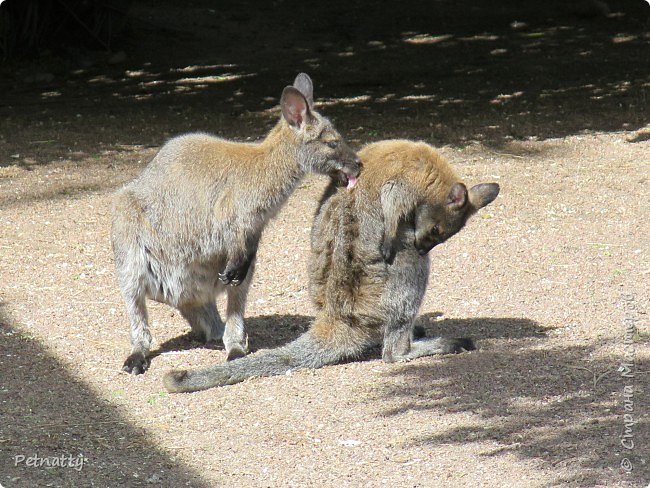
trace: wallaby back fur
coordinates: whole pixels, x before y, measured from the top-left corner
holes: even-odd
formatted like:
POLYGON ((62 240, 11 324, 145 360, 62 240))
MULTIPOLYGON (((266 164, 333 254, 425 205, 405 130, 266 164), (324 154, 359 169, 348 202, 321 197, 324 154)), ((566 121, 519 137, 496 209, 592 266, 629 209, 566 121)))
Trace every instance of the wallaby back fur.
POLYGON ((124 365, 124 370, 134 374, 144 373, 149 364, 147 356, 151 343, 145 299, 149 298, 176 307, 190 324, 193 330, 207 341, 223 339, 229 360, 246 354, 247 346, 243 318, 247 293, 253 273, 257 246, 264 227, 287 199, 307 171, 327 174, 352 188, 359 173, 359 160, 329 120, 314 110, 312 83, 307 75, 301 73, 292 85, 284 89, 281 100, 282 118, 261 143, 238 143, 201 133, 187 134, 170 140, 163 146, 140 176, 116 193, 113 205, 112 241, 118 278, 130 321, 132 350, 124 365), (227 314, 225 328, 216 307, 216 296, 224 290, 227 294, 227 314))
POLYGON ((327 189, 314 220, 311 243, 310 293, 318 313, 310 329, 296 340, 278 349, 263 351, 234 361, 195 371, 173 371, 164 376, 165 387, 172 392, 187 392, 236 383, 251 377, 281 374, 296 368, 316 368, 358 357, 370 347, 383 343, 382 357, 386 361, 407 360, 427 355, 459 352, 475 348, 471 339, 426 338, 415 341, 413 325, 426 289, 429 273, 428 251, 460 230, 472 214, 495 199, 500 188, 495 184, 478 185, 468 190, 445 160, 431 147, 423 143, 398 140, 371 144, 359 152, 363 166, 363 171, 355 188, 350 192, 336 190, 333 185, 327 189))

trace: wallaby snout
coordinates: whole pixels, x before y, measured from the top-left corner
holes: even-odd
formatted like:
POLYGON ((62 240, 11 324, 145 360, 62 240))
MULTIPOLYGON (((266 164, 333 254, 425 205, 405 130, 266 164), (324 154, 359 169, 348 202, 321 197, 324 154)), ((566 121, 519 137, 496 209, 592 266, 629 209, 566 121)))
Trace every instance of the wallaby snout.
POLYGON ((362 166, 360 158, 346 145, 344 150, 345 154, 338 158, 340 164, 340 168, 329 175, 336 181, 339 186, 345 186, 349 189, 353 188, 356 184, 357 179, 360 175, 362 166))

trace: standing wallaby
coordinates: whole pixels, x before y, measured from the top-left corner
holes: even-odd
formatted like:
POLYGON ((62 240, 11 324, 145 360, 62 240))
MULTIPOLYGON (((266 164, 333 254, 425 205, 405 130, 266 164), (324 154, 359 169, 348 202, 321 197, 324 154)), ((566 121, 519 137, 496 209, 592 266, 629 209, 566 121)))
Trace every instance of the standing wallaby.
POLYGON ((281 99, 282 118, 262 142, 256 144, 238 143, 199 133, 185 135, 172 139, 164 145, 138 178, 117 192, 113 206, 112 241, 118 278, 130 322, 132 350, 122 368, 129 373, 142 374, 149 365, 148 354, 151 343, 145 299, 149 298, 177 308, 193 330, 207 341, 222 339, 229 359, 246 355, 247 341, 243 319, 246 299, 253 272, 258 243, 265 226, 285 202, 306 172, 327 174, 352 188, 360 171, 360 161, 329 121, 314 110, 312 81, 306 74, 299 74, 293 85, 285 87, 281 99), (225 290, 228 296, 225 328, 216 307, 216 296, 225 290))
POLYGON ((187 392, 236 383, 255 376, 279 375, 296 368, 316 368, 357 357, 369 348, 383 342, 383 359, 388 362, 435 354, 459 352, 474 349, 471 339, 428 338, 413 340, 414 321, 424 295, 429 275, 429 251, 459 231, 470 216, 496 198, 500 187, 495 183, 475 185, 468 191, 445 160, 426 144, 397 140, 370 144, 359 153, 364 169, 355 188, 351 192, 338 191, 331 185, 326 191, 314 221, 311 243, 310 292, 317 309, 317 316, 309 331, 290 343, 277 349, 264 351, 227 363, 196 371, 173 371, 164 376, 165 387, 172 392, 187 392))

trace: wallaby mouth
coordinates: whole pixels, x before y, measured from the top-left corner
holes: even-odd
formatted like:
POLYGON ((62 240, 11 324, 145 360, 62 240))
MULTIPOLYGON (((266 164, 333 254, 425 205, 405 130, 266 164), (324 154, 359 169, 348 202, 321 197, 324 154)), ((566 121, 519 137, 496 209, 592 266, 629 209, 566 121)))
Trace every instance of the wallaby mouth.
POLYGON ((333 179, 337 182, 338 186, 345 186, 347 190, 351 190, 356 185, 359 172, 355 175, 349 173, 344 170, 338 170, 332 175, 331 175, 333 179))
POLYGON ((346 187, 347 190, 351 190, 355 186, 357 182, 357 178, 354 176, 350 176, 349 175, 348 180, 346 187))

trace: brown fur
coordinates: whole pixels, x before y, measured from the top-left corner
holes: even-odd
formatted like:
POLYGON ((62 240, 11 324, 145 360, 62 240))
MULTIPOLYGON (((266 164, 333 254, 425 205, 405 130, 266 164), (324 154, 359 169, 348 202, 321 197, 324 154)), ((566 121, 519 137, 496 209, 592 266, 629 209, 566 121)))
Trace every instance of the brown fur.
POLYGON ((350 191, 327 188, 312 227, 310 275, 310 294, 317 308, 317 315, 311 329, 294 341, 282 347, 197 371, 174 371, 165 376, 165 385, 170 392, 194 391, 238 382, 250 377, 282 374, 294 368, 315 368, 357 357, 374 345, 383 344, 382 356, 385 361, 408 360, 426 355, 460 352, 474 347, 470 339, 425 338, 415 341, 413 325, 427 286, 429 268, 428 251, 460 230, 470 215, 493 200, 499 191, 497 184, 477 185, 468 191, 442 157, 426 144, 406 141, 387 141, 369 145, 359 153, 364 167, 356 187, 350 191))

